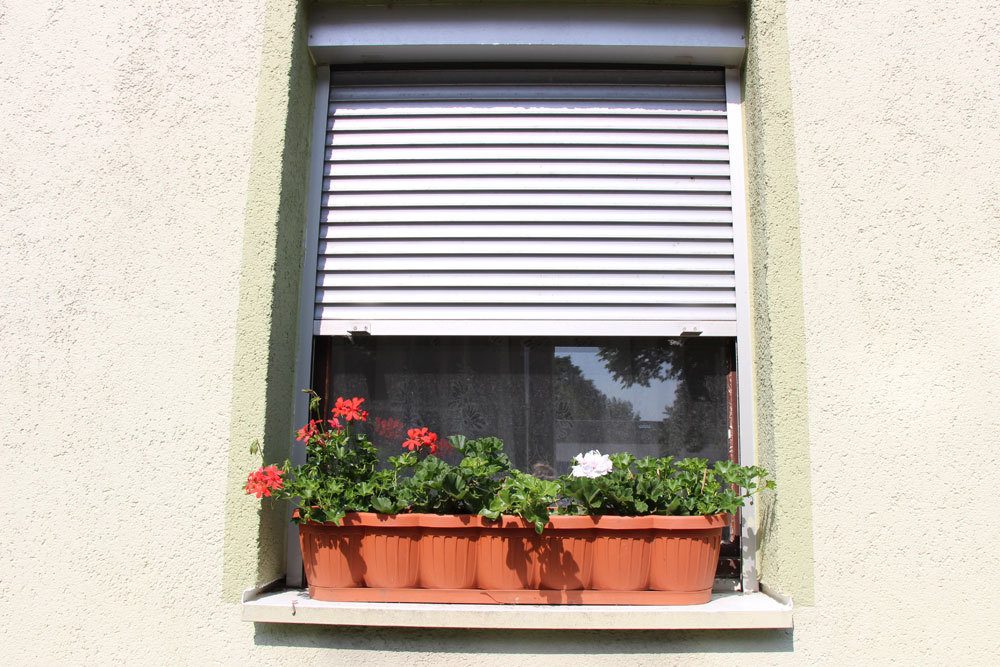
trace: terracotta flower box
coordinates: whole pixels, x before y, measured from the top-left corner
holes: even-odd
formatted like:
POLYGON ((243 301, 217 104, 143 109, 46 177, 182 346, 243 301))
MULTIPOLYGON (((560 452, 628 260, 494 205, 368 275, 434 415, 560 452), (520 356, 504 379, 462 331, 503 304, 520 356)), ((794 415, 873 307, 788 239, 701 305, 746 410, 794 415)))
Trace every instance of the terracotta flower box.
POLYGON ((710 599, 726 515, 617 517, 553 516, 540 536, 529 522, 505 515, 495 523, 473 515, 457 515, 352 513, 343 518, 342 525, 310 523, 300 524, 300 539, 310 594, 314 599, 330 601, 441 602, 503 604, 588 604, 685 605, 705 603, 710 599))

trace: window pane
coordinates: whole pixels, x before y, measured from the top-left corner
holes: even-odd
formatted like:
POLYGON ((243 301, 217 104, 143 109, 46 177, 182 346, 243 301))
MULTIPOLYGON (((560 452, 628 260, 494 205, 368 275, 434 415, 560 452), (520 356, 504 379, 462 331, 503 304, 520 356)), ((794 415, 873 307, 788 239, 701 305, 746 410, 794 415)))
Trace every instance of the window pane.
POLYGON ((729 458, 727 384, 733 346, 731 339, 705 338, 384 337, 360 337, 352 341, 340 338, 317 338, 316 387, 326 399, 342 396, 366 396, 371 417, 367 429, 385 457, 399 452, 406 427, 426 425, 443 436, 459 434, 475 437, 490 435, 501 437, 517 467, 543 475, 562 475, 575 455, 595 448, 605 453, 628 451, 640 456, 699 456, 714 460, 729 458))

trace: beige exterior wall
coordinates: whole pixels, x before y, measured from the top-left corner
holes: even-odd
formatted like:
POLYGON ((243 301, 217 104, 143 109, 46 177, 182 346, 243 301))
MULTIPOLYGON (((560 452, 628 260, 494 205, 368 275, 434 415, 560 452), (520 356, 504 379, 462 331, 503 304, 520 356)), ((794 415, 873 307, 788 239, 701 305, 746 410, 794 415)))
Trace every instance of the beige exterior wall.
POLYGON ((0 538, 0 653, 10 664, 231 664, 511 664, 692 664, 911 663, 995 664, 1000 605, 991 590, 1000 543, 991 487, 1000 469, 1000 319, 1000 209, 996 201, 1000 153, 1000 1, 967 2, 950 11, 931 1, 753 1, 750 10, 747 108, 755 320, 757 432, 761 460, 775 470, 781 487, 763 511, 763 582, 796 598, 795 630, 714 632, 480 632, 257 626, 240 622, 235 593, 280 571, 281 516, 259 517, 256 504, 238 493, 239 481, 254 462, 245 443, 262 437, 274 459, 289 425, 291 338, 297 275, 303 163, 311 83, 301 41, 302 20, 291 0, 209 3, 180 0, 152 5, 120 1, 0 4, 0 444, 7 525, 0 538))

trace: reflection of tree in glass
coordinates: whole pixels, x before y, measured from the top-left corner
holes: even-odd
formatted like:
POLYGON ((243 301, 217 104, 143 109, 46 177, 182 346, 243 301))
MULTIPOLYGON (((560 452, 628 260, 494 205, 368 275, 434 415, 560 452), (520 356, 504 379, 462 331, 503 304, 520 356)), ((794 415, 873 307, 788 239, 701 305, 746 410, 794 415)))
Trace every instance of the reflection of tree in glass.
POLYGON ((700 452, 707 446, 716 448, 722 457, 727 441, 726 386, 726 366, 723 348, 716 339, 654 339, 647 342, 632 341, 619 345, 601 346, 599 356, 612 376, 624 385, 649 387, 651 382, 676 381, 675 394, 664 407, 664 420, 659 426, 658 440, 662 454, 680 455, 700 452))
POLYGON ((553 373, 555 381, 555 402, 557 419, 568 420, 638 421, 639 417, 633 410, 630 402, 617 398, 610 398, 598 389, 593 382, 585 377, 580 369, 574 364, 568 356, 554 356, 553 373))
POLYGON ((698 453, 707 447, 711 450, 727 442, 727 420, 725 396, 726 388, 725 376, 708 375, 703 378, 702 385, 706 395, 699 399, 688 390, 689 384, 679 382, 673 403, 664 409, 665 418, 658 427, 658 440, 661 452, 665 454, 682 455, 698 453))
POLYGON ((689 385, 703 396, 708 391, 703 378, 720 373, 719 343, 711 338, 693 339, 653 339, 647 342, 600 347, 598 354, 605 366, 619 382, 626 386, 638 385, 648 387, 653 380, 663 381, 674 379, 689 385))

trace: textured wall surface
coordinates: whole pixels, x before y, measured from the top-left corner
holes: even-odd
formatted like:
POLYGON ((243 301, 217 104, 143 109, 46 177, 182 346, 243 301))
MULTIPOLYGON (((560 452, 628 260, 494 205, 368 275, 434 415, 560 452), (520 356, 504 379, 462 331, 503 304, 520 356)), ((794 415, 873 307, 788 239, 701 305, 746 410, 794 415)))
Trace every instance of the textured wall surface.
POLYGON ((101 663, 125 659, 165 663, 224 657, 220 632, 248 647, 252 630, 234 621, 233 607, 220 604, 226 478, 240 261, 262 40, 262 11, 253 2, 181 0, 164 3, 82 0, 78 2, 0 2, 0 341, 0 436, 5 524, 0 537, 0 652, 6 664, 101 663))
POLYGON ((1000 463, 1000 245, 1000 77, 1000 1, 970 0, 943 12, 940 3, 869 0, 838 7, 834 2, 788 2, 788 27, 798 176, 812 483, 815 603, 824 618, 821 632, 840 644, 839 650, 883 661, 899 655, 927 663, 997 663, 1000 653, 994 639, 1000 619, 1000 604, 990 585, 1000 566, 1000 522, 994 514, 995 485, 1000 463))
POLYGON ((964 2, 960 14, 926 0, 830 2, 753 0, 750 14, 747 104, 758 404, 757 433, 762 460, 776 470, 782 488, 764 513, 763 580, 797 598, 796 629, 786 632, 468 632, 272 626, 241 623, 234 593, 280 570, 281 516, 263 516, 237 489, 251 458, 246 441, 262 437, 273 459, 288 427, 291 346, 306 134, 310 81, 301 43, 301 17, 292 0, 144 3, 86 1, 0 4, 0 446, 7 525, 0 535, 0 655, 10 664, 505 664, 529 660, 537 664, 784 664, 913 662, 996 664, 995 632, 1000 610, 988 584, 1000 563, 1000 530, 992 516, 992 481, 1000 467, 999 366, 1000 215, 998 211, 1000 2, 964 2))

